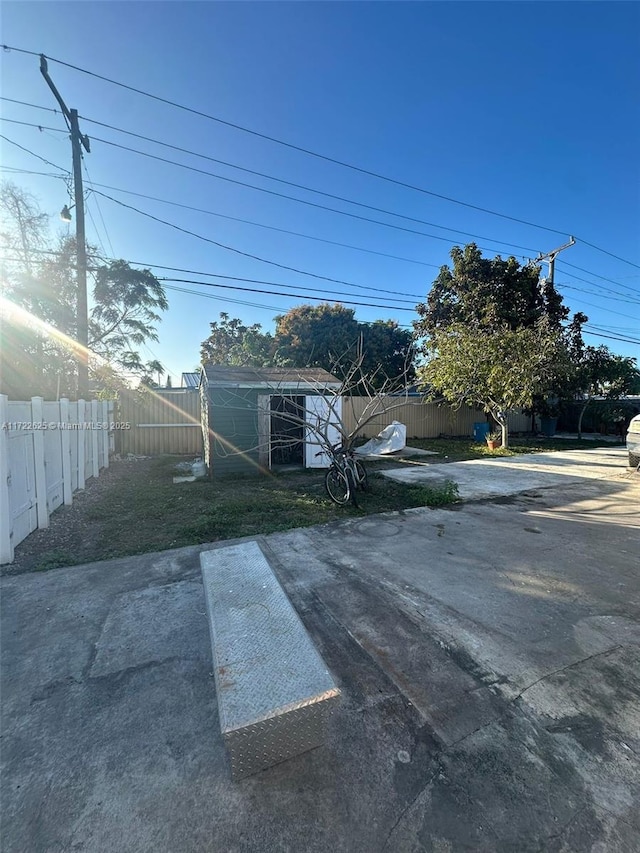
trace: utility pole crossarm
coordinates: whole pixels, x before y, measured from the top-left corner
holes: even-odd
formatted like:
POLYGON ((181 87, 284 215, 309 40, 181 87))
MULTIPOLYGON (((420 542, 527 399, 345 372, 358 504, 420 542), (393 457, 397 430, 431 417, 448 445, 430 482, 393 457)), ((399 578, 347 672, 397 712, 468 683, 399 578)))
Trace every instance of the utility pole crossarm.
POLYGON ((547 260, 549 264, 549 274, 547 279, 547 283, 554 284, 555 257, 562 251, 574 245, 576 241, 572 235, 569 242, 547 253, 540 253, 538 257, 535 259, 535 263, 538 263, 547 260))

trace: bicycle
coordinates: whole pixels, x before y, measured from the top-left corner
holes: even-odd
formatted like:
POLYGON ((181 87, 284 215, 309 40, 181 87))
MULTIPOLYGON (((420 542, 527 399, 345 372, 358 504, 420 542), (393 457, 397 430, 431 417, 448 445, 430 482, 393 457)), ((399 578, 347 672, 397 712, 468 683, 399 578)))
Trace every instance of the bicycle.
POLYGON ((339 505, 345 505, 350 501, 354 506, 358 506, 356 493, 358 489, 366 491, 368 487, 368 478, 366 470, 361 462, 355 458, 353 451, 338 444, 332 446, 328 452, 332 460, 329 468, 325 476, 325 488, 331 500, 339 505))

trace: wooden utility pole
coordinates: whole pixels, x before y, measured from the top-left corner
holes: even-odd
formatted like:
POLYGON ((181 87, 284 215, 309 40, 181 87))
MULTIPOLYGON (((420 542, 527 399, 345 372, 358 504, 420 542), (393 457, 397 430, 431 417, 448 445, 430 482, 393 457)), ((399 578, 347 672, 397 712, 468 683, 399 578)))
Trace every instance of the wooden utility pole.
POLYGON ((81 146, 90 154, 90 145, 88 137, 80 133, 78 118, 78 110, 68 108, 49 75, 45 55, 40 55, 40 70, 60 106, 63 113, 69 123, 71 133, 76 222, 77 282, 77 341, 79 345, 78 361, 78 399, 87 399, 89 395, 88 378, 88 327, 87 268, 84 201, 82 175, 82 157, 81 146))

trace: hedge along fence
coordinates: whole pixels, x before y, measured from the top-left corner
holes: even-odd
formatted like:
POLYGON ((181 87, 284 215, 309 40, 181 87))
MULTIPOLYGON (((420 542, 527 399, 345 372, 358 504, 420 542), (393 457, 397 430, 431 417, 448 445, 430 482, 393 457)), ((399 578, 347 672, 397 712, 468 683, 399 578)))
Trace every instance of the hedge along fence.
POLYGON ((71 506, 74 491, 84 489, 87 478, 99 476, 100 470, 109 466, 109 453, 113 451, 113 401, 44 401, 42 397, 34 397, 29 401, 10 401, 6 395, 0 395, 0 564, 13 562, 15 547, 36 529, 48 527, 50 514, 63 504, 71 506))
MULTIPOLYGON (((374 437, 386 426, 395 421, 405 424, 407 438, 436 438, 443 435, 452 436, 473 436, 473 423, 486 421, 486 414, 480 409, 474 409, 466 406, 454 411, 450 406, 424 402, 418 397, 409 398, 404 401, 398 397, 389 396, 381 398, 379 407, 382 411, 361 430, 360 434, 367 438, 374 437)), ((371 404, 371 399, 364 397, 344 397, 343 402, 343 420, 348 431, 352 431, 361 418, 366 407, 371 404)), ((528 432, 531 428, 531 417, 519 412, 513 412, 508 415, 509 430, 513 432, 528 432)))

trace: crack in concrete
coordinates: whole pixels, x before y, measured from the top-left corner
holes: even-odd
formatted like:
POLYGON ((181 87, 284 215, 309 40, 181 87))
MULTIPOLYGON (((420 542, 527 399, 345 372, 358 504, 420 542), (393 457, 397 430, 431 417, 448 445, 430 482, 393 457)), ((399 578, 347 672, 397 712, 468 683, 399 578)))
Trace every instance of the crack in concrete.
POLYGON ((562 667, 543 675, 523 689, 514 697, 509 701, 513 704, 518 700, 528 691, 543 681, 553 676, 566 671, 598 657, 602 656, 623 648, 622 644, 618 644, 608 649, 595 653, 577 661, 572 662, 562 667))
POLYGON ((398 826, 403 820, 407 814, 422 795, 435 779, 436 775, 443 772, 443 768, 441 764, 433 772, 428 779, 420 788, 417 793, 403 809, 388 833, 380 850, 382 853, 386 850, 393 835, 398 826))
POLYGON ((580 815, 584 813, 589 806, 585 804, 576 809, 576 810, 569 820, 556 832, 548 836, 541 841, 541 844, 536 853, 542 853, 546 849, 549 842, 561 838, 567 831, 580 815))

